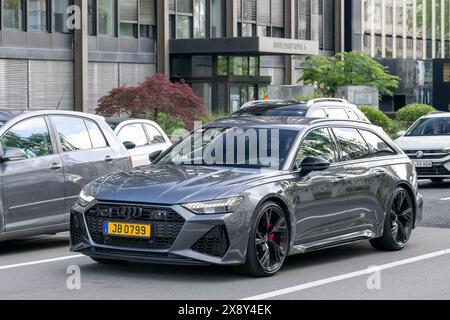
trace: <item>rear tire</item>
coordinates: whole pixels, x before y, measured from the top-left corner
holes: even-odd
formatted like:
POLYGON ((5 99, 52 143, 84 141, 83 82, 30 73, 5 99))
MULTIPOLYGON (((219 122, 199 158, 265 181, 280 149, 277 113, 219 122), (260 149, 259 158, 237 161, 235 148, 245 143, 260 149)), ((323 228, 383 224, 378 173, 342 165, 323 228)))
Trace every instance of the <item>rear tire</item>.
POLYGON ((289 250, 290 233, 286 214, 282 208, 274 202, 265 202, 258 211, 257 216, 254 222, 250 233, 247 250, 246 260, 245 264, 236 268, 239 273, 249 276, 258 277, 270 277, 277 273, 282 267, 289 250))
POLYGON ((434 178, 430 180, 434 183, 441 183, 445 180, 442 178, 434 178))
POLYGON ((414 224, 414 217, 413 200, 406 189, 399 187, 394 191, 388 207, 385 219, 383 236, 381 238, 370 240, 370 242, 375 249, 386 251, 398 251, 404 248, 410 238, 414 224))

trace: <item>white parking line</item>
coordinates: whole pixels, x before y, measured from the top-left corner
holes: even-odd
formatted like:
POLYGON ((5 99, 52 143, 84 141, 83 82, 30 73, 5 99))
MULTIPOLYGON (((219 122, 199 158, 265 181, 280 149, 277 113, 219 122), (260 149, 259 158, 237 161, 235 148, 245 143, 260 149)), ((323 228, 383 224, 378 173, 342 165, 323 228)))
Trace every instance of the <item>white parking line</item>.
POLYGON ((449 201, 450 199, 450 197, 446 198, 438 199, 441 201, 449 201))
POLYGON ((14 264, 10 265, 0 266, 0 271, 5 270, 23 267, 41 264, 43 264, 61 261, 75 259, 85 257, 87 257, 83 255, 69 255, 71 256, 67 256, 50 259, 33 261, 24 263, 14 264))
POLYGON ((268 299, 316 287, 340 281, 365 275, 372 274, 377 271, 380 271, 425 260, 431 259, 449 254, 450 254, 450 249, 443 250, 423 255, 378 266, 375 268, 369 268, 361 270, 324 279, 312 282, 290 287, 283 289, 277 290, 262 294, 242 299, 243 300, 261 300, 268 299))

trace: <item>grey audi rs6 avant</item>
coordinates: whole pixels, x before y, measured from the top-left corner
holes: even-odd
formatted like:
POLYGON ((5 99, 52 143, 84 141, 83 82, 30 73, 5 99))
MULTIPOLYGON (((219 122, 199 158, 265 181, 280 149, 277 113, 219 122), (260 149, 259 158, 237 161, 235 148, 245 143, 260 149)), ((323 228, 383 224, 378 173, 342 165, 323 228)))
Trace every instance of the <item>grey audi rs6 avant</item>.
POLYGON ((307 119, 287 117, 237 117, 219 120, 193 132, 164 153, 151 155, 152 165, 106 176, 96 180, 85 187, 71 213, 71 250, 85 254, 101 264, 132 261, 171 264, 212 264, 233 266, 245 274, 256 276, 271 276, 281 269, 287 256, 369 239, 376 249, 396 251, 405 247, 413 230, 421 219, 423 202, 417 186, 417 174, 409 158, 378 128, 364 122, 347 120, 307 119))

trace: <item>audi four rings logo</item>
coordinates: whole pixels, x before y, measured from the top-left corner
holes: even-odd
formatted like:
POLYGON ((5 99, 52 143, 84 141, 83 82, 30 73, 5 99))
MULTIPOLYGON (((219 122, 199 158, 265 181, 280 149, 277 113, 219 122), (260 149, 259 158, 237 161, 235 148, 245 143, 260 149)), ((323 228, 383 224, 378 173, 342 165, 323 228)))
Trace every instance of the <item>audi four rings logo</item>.
POLYGON ((423 158, 424 154, 424 152, 423 151, 419 151, 416 153, 416 157, 420 159, 421 158, 423 158))
POLYGON ((118 217, 130 220, 131 219, 137 219, 142 217, 143 213, 143 209, 142 207, 132 206, 122 206, 118 208, 105 208, 99 209, 100 213, 103 217, 108 217, 113 218, 118 217))

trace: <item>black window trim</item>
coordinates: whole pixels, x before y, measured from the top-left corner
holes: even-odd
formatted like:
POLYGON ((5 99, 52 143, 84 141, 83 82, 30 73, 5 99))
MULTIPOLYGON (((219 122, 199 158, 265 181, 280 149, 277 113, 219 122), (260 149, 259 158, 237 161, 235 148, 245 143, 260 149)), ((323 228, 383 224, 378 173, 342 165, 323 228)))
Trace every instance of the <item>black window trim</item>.
POLYGON ((364 140, 368 146, 369 146, 369 150, 372 156, 371 158, 379 158, 388 157, 396 155, 399 155, 397 151, 387 142, 376 133, 372 131, 365 129, 361 128, 357 128, 357 129, 364 140), (371 149, 367 141, 364 137, 361 131, 365 131, 373 134, 386 144, 394 153, 392 155, 378 156, 370 150, 371 149))

